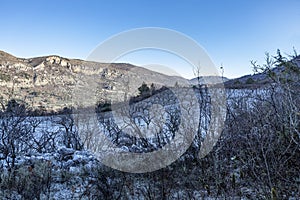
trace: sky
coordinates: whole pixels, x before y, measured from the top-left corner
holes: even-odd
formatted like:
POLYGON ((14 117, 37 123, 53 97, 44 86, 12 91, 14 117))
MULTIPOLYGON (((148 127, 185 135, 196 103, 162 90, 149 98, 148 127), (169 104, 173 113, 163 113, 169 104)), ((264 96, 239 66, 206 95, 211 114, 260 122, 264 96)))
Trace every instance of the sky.
MULTIPOLYGON (((42 0, 0 0, 0 49, 16 56, 25 58, 55 54, 64 57, 86 59, 97 46, 112 36, 131 29, 147 27, 159 27, 177 31, 195 40, 207 53, 217 68, 224 66, 224 76, 232 78, 247 74, 253 73, 250 61, 257 60, 259 64, 264 62, 265 53, 275 54, 278 49, 287 53, 292 53, 294 48, 300 52, 300 0, 294 0, 225 0, 140 0, 42 0)), ((187 67, 185 61, 180 61, 172 55, 164 52, 160 53, 147 50, 126 55, 120 58, 119 62, 128 62, 139 65, 160 64, 171 68, 179 74, 187 78, 194 77, 192 67, 187 67)))

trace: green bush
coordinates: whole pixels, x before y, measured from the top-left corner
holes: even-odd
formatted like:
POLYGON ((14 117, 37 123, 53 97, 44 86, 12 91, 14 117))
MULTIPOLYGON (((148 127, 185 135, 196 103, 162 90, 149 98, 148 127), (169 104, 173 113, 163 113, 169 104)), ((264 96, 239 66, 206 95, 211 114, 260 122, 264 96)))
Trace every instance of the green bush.
POLYGON ((144 82, 143 83, 138 89, 139 91, 139 95, 142 96, 146 96, 150 95, 150 89, 148 85, 144 82))
POLYGON ((112 111, 111 105, 112 107, 111 102, 106 101, 104 102, 99 102, 96 108, 96 111, 99 112, 105 112, 112 111))
POLYGON ((0 74, 0 80, 7 82, 10 81, 10 75, 5 74, 1 73, 0 74))
POLYGON ((256 82, 252 79, 252 78, 248 78, 246 81, 246 84, 252 84, 256 82))
POLYGON ((242 83, 238 80, 237 79, 234 83, 234 85, 240 85, 242 83))

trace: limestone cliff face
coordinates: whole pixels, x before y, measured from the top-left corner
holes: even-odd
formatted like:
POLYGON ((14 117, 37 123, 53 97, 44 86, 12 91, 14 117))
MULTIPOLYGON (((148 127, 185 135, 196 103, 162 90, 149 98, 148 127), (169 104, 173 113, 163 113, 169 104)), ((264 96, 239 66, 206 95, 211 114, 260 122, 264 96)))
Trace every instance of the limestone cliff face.
POLYGON ((26 59, 15 57, 0 50, 0 100, 5 102, 9 99, 13 98, 25 101, 30 106, 34 108, 47 110, 48 111, 52 110, 56 111, 65 107, 74 106, 74 94, 78 96, 83 95, 81 106, 94 106, 95 101, 103 101, 107 100, 118 101, 123 101, 129 96, 137 93, 137 88, 144 82, 149 84, 153 83, 158 86, 167 85, 174 86, 176 82, 178 83, 186 81, 182 78, 168 76, 129 64, 119 63, 99 63, 80 60, 63 58, 59 56, 49 56, 26 59), (93 90, 87 93, 92 97, 84 95, 88 90, 93 90))

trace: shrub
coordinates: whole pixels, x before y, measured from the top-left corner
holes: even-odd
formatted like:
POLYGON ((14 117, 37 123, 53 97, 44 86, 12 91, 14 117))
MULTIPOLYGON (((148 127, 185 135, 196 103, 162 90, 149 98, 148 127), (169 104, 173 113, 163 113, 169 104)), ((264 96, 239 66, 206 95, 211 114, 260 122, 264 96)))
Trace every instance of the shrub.
POLYGON ((252 78, 248 78, 246 81, 246 84, 252 84, 256 82, 252 79, 252 78))
POLYGON ((138 89, 140 93, 139 95, 142 96, 146 96, 150 95, 150 89, 146 83, 144 81, 143 83, 138 89))
POLYGON ((49 161, 40 161, 32 165, 28 165, 22 166, 17 169, 11 170, 13 171, 2 172, 0 182, 0 189, 3 193, 0 193, 0 197, 11 197, 12 194, 16 194, 20 195, 24 199, 40 199, 40 196, 43 194, 48 196, 48 194, 51 182, 51 168, 49 161))
POLYGON ((0 80, 7 82, 10 81, 10 75, 5 74, 1 73, 0 74, 0 80))

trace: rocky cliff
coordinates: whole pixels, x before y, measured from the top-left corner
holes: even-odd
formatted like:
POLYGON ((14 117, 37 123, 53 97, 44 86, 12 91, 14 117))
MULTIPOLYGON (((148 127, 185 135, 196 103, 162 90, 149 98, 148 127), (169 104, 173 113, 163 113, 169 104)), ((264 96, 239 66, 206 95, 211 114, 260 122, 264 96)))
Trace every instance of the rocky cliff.
POLYGON ((179 83, 185 84, 185 79, 178 77, 169 76, 155 72, 129 64, 121 63, 100 63, 74 59, 69 59, 58 56, 48 56, 25 59, 16 57, 0 50, 0 99, 4 102, 11 98, 24 101, 31 107, 35 109, 50 111, 56 111, 66 107, 74 106, 74 94, 81 96, 81 92, 90 90, 94 90, 88 94, 94 97, 90 97, 83 94, 83 98, 81 106, 93 106, 95 102, 108 101, 123 101, 127 99, 138 92, 137 88, 144 82, 149 84, 153 83, 158 87, 163 85, 172 86, 179 83))

